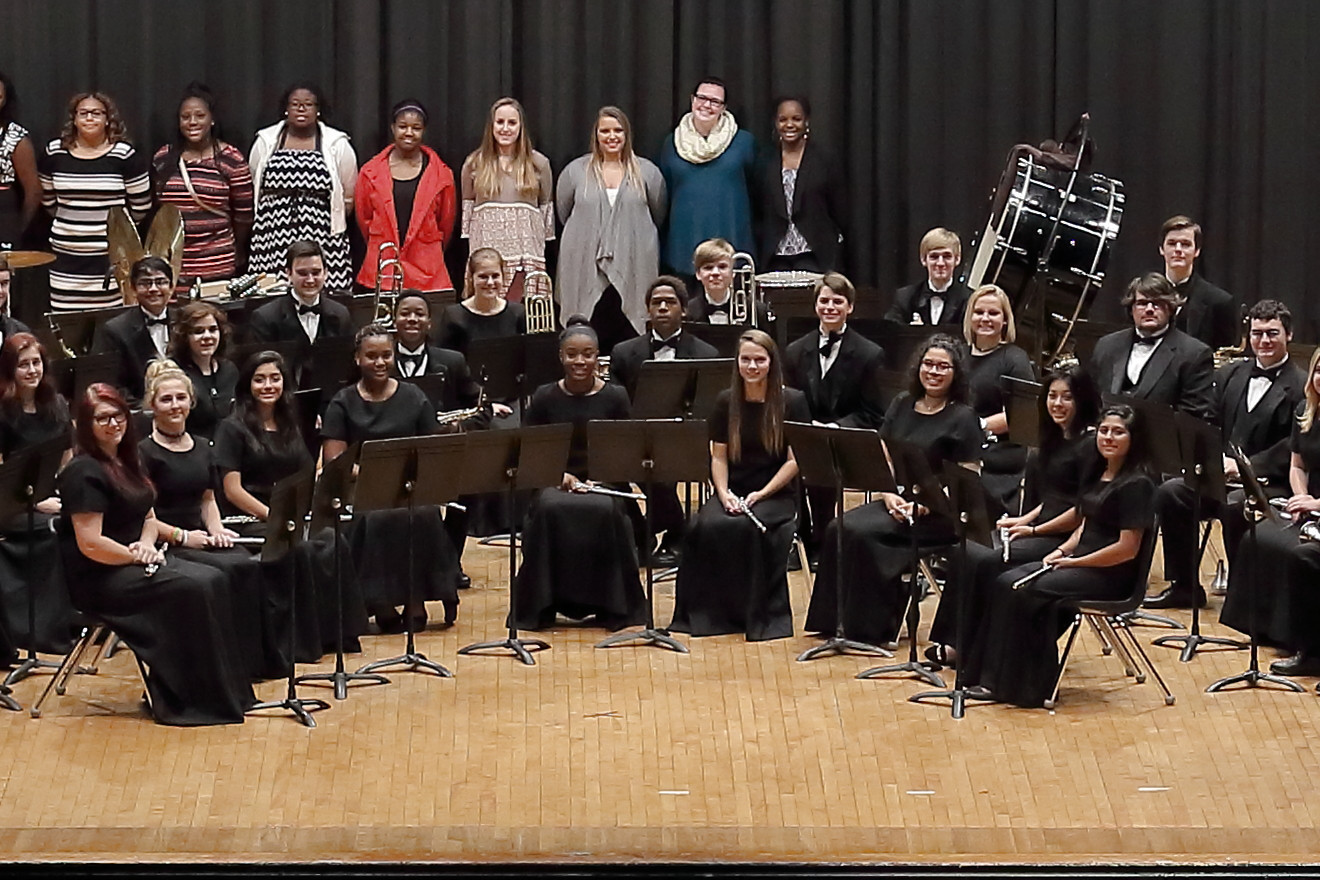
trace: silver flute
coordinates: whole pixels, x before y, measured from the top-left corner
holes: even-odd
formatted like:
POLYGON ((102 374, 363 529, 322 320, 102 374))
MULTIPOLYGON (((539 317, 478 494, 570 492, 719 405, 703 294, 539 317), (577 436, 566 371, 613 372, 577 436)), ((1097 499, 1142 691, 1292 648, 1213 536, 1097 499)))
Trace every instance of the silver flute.
POLYGON ((1012 590, 1019 590, 1052 569, 1053 565, 1043 563, 1041 568, 1015 581, 1012 585, 1012 590))
POLYGON ((1010 558, 1010 545, 1013 538, 1009 528, 1001 526, 999 529, 999 534, 1002 546, 1002 562, 1008 562, 1010 558))
POLYGON ((575 484, 572 491, 587 494, 597 494, 635 500, 644 500, 646 496, 642 493, 635 493, 611 489, 606 487, 579 482, 575 484))
POLYGON ((739 512, 746 516, 758 529, 763 534, 767 532, 767 527, 753 512, 745 499, 740 497, 736 499, 739 512))

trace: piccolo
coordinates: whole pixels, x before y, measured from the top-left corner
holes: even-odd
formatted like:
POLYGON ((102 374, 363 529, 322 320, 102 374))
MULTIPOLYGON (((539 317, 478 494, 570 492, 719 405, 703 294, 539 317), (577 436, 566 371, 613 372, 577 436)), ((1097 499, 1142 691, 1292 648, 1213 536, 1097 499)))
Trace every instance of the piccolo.
POLYGON ((1041 568, 1015 581, 1012 585, 1012 590, 1019 590, 1048 571, 1052 570, 1053 566, 1049 564, 1042 564, 1041 568))
POLYGON ((597 494, 635 500, 644 500, 646 496, 642 493, 635 493, 611 489, 597 485, 580 482, 574 485, 572 491, 580 493, 584 493, 597 494))
POLYGON ((744 498, 736 498, 737 505, 739 512, 746 516, 758 529, 763 534, 767 532, 767 527, 753 512, 744 498))

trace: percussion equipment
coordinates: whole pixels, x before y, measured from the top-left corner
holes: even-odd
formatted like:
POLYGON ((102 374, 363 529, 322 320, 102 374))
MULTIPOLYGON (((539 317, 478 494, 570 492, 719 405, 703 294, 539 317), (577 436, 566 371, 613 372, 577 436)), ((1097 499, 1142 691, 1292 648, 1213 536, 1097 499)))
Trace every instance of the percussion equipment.
POLYGON ((0 251, 6 259, 11 270, 43 266, 53 262, 55 258, 54 253, 32 250, 0 251))
POLYGON ((373 314, 370 323, 379 324, 393 330, 395 308, 404 288, 404 274, 398 247, 394 242, 385 241, 379 245, 374 289, 373 314), (383 277, 388 268, 390 279, 388 291, 383 291, 383 277), (394 256, 386 256, 387 249, 391 251, 394 256))
POLYGON ((732 257, 732 275, 729 318, 731 324, 756 328, 758 320, 756 304, 760 301, 760 291, 756 279, 756 268, 754 258, 745 252, 737 252, 732 257))
MULTIPOLYGON (((778 319, 807 318, 816 320, 814 288, 824 275, 820 273, 793 270, 765 272, 754 276, 758 290, 778 319)), ((792 338, 793 334, 787 331, 787 337, 792 338)))
POLYGON ((535 270, 526 274, 524 281, 524 292, 523 303, 526 314, 526 331, 529 334, 550 333, 556 330, 553 301, 553 282, 547 271, 535 270), (533 290, 532 279, 544 279, 544 289, 533 290))

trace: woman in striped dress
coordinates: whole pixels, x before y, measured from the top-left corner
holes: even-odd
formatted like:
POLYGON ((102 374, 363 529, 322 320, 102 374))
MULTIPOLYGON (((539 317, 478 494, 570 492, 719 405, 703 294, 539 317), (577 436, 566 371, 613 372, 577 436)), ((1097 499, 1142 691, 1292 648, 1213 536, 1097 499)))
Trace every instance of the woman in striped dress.
POLYGON ((106 290, 105 279, 108 268, 107 218, 111 207, 126 206, 135 222, 143 219, 151 205, 150 183, 145 161, 127 140, 127 130, 113 100, 102 92, 77 94, 68 104, 68 118, 58 139, 49 142, 38 166, 44 205, 54 216, 49 240, 56 259, 50 270, 50 293, 52 310, 67 311, 115 306, 123 302, 117 289, 106 290))
POLYGON ((246 244, 253 217, 253 190, 251 174, 245 158, 235 146, 220 140, 220 129, 214 113, 215 99, 207 87, 194 81, 185 90, 179 108, 179 131, 174 143, 161 147, 152 159, 156 198, 160 204, 175 204, 180 210, 184 225, 184 249, 178 286, 185 290, 196 279, 207 281, 233 278, 246 263, 246 244))

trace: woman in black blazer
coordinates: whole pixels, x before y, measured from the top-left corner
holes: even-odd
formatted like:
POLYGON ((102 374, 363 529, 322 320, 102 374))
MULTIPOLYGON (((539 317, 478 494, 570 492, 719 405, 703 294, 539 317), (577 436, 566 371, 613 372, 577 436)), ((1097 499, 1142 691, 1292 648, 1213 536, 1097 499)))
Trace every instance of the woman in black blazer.
POLYGON ((775 127, 779 150, 770 156, 762 173, 759 249, 758 264, 769 271, 794 270, 821 272, 842 269, 843 221, 847 214, 842 180, 833 161, 817 145, 808 150, 810 105, 805 98, 785 98, 776 103, 775 127))

